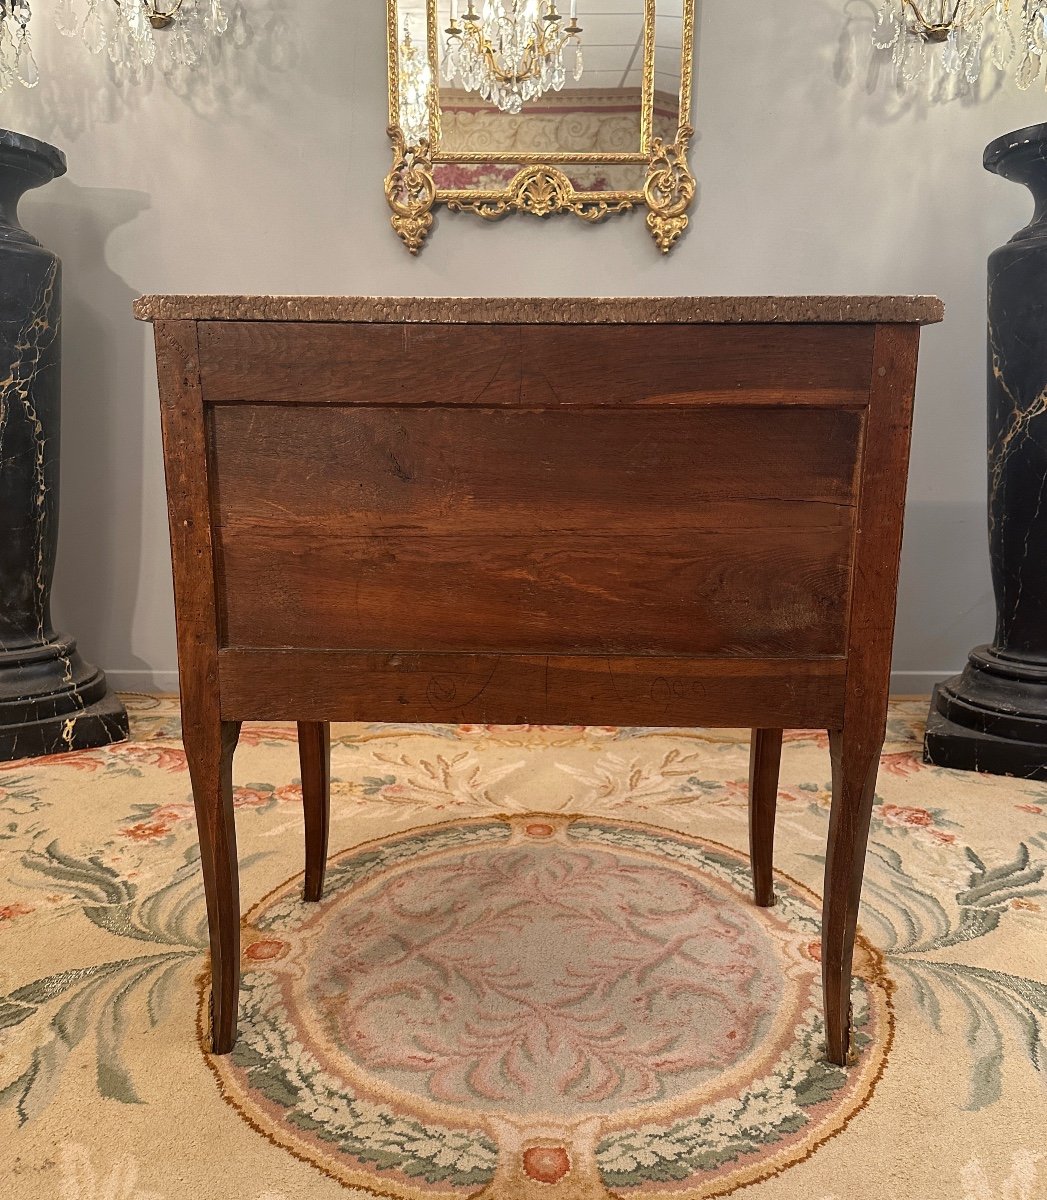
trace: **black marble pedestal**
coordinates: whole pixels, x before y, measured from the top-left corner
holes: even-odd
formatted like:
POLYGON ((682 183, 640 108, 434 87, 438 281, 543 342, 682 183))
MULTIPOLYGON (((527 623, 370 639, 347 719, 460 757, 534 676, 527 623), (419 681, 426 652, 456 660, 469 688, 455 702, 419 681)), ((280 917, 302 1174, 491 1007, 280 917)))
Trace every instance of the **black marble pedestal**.
POLYGON ((974 649, 962 674, 941 684, 934 690, 925 741, 925 760, 942 766, 1047 780, 1047 123, 1007 134, 985 148, 985 168, 1031 189, 1036 203, 1032 222, 990 256, 988 275, 989 354, 988 387, 989 543, 997 616, 994 642, 974 649))
POLYGON ((54 632, 50 615, 50 595, 57 545, 59 492, 61 264, 18 224, 17 204, 24 191, 43 185, 66 170, 64 158, 56 148, 16 133, 0 130, 0 761, 108 744, 128 736, 127 716, 122 704, 109 690, 103 672, 83 661, 72 638, 54 632))

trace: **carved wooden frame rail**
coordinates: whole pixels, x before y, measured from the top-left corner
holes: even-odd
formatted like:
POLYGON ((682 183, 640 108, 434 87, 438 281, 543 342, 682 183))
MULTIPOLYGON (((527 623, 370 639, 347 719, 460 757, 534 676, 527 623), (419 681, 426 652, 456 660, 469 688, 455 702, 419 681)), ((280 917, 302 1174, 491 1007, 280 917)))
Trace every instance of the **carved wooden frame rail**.
POLYGON ((383 300, 356 298, 143 297, 135 312, 155 326, 175 587, 184 738, 197 813, 210 930, 213 1049, 225 1053, 235 1042, 239 965, 239 908, 231 762, 242 720, 298 721, 306 824, 305 898, 320 897, 328 842, 330 720, 751 727, 750 832, 755 902, 773 904, 772 841, 783 728, 829 729, 833 787, 825 876, 822 959, 829 1058, 847 1063, 853 947, 878 755, 883 744, 919 325, 941 319, 940 301, 923 298, 540 300, 383 300))

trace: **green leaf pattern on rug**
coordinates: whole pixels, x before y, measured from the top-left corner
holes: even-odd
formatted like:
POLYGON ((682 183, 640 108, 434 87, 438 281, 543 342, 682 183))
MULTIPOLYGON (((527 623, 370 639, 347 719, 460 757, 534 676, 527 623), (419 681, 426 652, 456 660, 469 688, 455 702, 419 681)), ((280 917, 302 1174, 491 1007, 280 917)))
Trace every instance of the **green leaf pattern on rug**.
MULTIPOLYGON (((182 792, 176 832, 162 841, 130 842, 119 832, 97 852, 70 853, 44 834, 49 804, 39 790, 45 771, 87 769, 115 779, 139 777, 147 767, 173 773, 184 769, 170 716, 157 719, 154 740, 64 757, 39 768, 0 769, 0 853, 59 896, 59 911, 77 910, 94 926, 127 948, 107 961, 48 974, 0 995, 0 1049, 15 1030, 33 1029, 26 1056, 0 1089, 0 1104, 14 1106, 22 1123, 40 1114, 54 1095, 71 1052, 93 1034, 99 1094, 128 1104, 140 1101, 133 1074, 124 1061, 121 1039, 133 1013, 144 1008, 154 1028, 185 996, 206 952, 206 926, 190 797, 182 792), (180 863, 159 886, 149 886, 154 863, 170 844, 182 846, 180 863), (134 853, 115 867, 103 859, 129 847, 134 853)), ((892 974, 904 980, 931 1029, 946 1033, 945 997, 952 998, 964 1022, 963 1035, 972 1052, 968 1108, 983 1109, 998 1100, 1007 1034, 1014 1031, 1031 1067, 1047 1075, 1047 983, 942 956, 990 936, 1047 897, 1047 829, 994 858, 974 852, 940 809, 900 809, 877 798, 861 921, 873 942, 884 950, 892 974), (908 854, 929 849, 946 857, 943 869, 960 875, 947 903, 919 880, 926 865, 908 854)), ((534 790, 509 786, 525 759, 491 765, 471 747, 422 758, 409 747, 424 736, 456 748, 462 735, 454 726, 404 727, 402 746, 385 726, 348 733, 335 745, 353 760, 356 781, 346 785, 354 803, 384 814, 428 814, 444 808, 475 814, 536 808, 534 790)), ((738 750, 736 739, 684 739, 660 758, 641 755, 648 730, 597 731, 591 765, 563 767, 572 791, 562 802, 574 811, 680 814, 709 806, 744 821, 745 780, 715 778, 709 765, 738 750)), ((477 1184, 493 1170, 494 1147, 469 1133, 458 1147, 424 1147, 425 1130, 367 1111, 330 1113, 321 1106, 299 1112, 296 1120, 357 1138, 362 1152, 401 1155, 409 1145, 437 1179, 477 1184)), ((813 1041, 808 1061, 790 1064, 799 1110, 783 1108, 772 1080, 760 1111, 730 1112, 701 1132, 702 1153, 714 1158, 740 1153, 750 1139, 785 1132, 826 1095, 832 1081, 813 1041)), ((600 1146, 600 1164, 612 1186, 628 1187, 641 1176, 672 1179, 682 1146, 695 1147, 695 1130, 667 1139, 663 1128, 657 1140, 636 1134, 600 1146)), ((782 789, 779 805, 780 822, 808 822, 820 839, 827 814, 828 786, 823 782, 782 789)), ((273 1088, 298 1087, 298 1078, 280 1074, 298 1048, 254 1045, 247 1013, 238 1053, 254 1073, 269 1071, 273 1088)), ((927 770, 912 748, 890 756, 883 769, 895 775, 927 770)), ((286 751, 294 733, 264 729, 251 732, 248 743, 286 751)), ((348 887, 367 864, 359 858, 343 871, 335 864, 328 887, 348 887)), ((911 718, 892 716, 889 736, 911 745, 915 727, 911 718)), ((273 784, 251 784, 260 797, 248 807, 260 818, 272 807, 273 784)), ((125 825, 148 820, 164 805, 129 803, 125 825)), ((1029 815, 1047 812, 1047 791, 1026 785, 1029 815)), ((0 920, 19 911, 0 895, 0 920)), ((313 1070, 300 1056, 295 1071, 313 1070)), ((263 855, 242 861, 244 872, 263 855)), ((395 853, 412 853, 406 840, 395 853)))
POLYGON ((966 885, 955 893, 955 912, 948 911, 933 894, 910 877, 897 850, 876 842, 870 852, 881 869, 868 872, 862 918, 866 931, 876 930, 875 941, 884 948, 891 971, 907 976, 919 1006, 937 1032, 943 1033, 942 992, 953 995, 965 1016, 964 1040, 974 1053, 968 1109, 979 1111, 1000 1099, 1006 1021, 1019 1032, 1021 1046, 1037 1071, 1044 1072, 1047 1061, 1047 984, 980 966, 942 960, 940 953, 994 933, 1010 912, 1047 895, 1043 883, 1047 862, 1033 862, 1028 845, 1021 842, 1011 860, 989 867, 969 846, 962 849, 968 868, 966 885))

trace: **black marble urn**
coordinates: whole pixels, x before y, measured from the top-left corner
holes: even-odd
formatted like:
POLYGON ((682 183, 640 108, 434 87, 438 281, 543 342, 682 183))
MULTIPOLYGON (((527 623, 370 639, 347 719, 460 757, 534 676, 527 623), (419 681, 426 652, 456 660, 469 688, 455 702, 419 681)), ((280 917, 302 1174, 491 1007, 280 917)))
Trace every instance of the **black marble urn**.
POLYGON ((962 674, 937 686, 933 695, 925 743, 925 760, 941 766, 1047 780, 1047 123, 1006 134, 985 148, 985 169, 1030 188, 1036 204, 1031 222, 988 258, 988 406, 989 542, 997 615, 994 643, 974 649, 962 674))
POLYGON ((21 195, 66 172, 64 155, 54 147, 21 134, 0 130, 0 760, 38 756, 112 743, 128 736, 127 716, 122 704, 109 690, 103 672, 83 661, 72 638, 55 632, 50 618, 50 595, 57 545, 59 498, 61 263, 18 224, 17 207, 21 195))

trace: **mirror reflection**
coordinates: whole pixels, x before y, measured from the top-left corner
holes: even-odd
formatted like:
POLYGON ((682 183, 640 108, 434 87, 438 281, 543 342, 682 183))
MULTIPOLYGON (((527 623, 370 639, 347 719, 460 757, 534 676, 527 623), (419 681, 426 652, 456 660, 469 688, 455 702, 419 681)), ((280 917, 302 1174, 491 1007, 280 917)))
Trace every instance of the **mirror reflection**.
MULTIPOLYGON (((643 190, 661 145, 672 148, 678 144, 690 98, 688 51, 693 27, 693 0, 390 0, 390 58, 395 54, 397 97, 392 112, 407 147, 428 147, 428 169, 439 200, 493 218, 507 209, 489 201, 519 182, 522 169, 532 163, 556 168, 541 179, 543 202, 537 206, 510 205, 538 213, 570 210, 593 221, 646 200, 643 190), (586 196, 607 194, 611 202, 580 210, 570 190, 586 196)), ((677 181, 666 177, 670 192, 677 181)))

